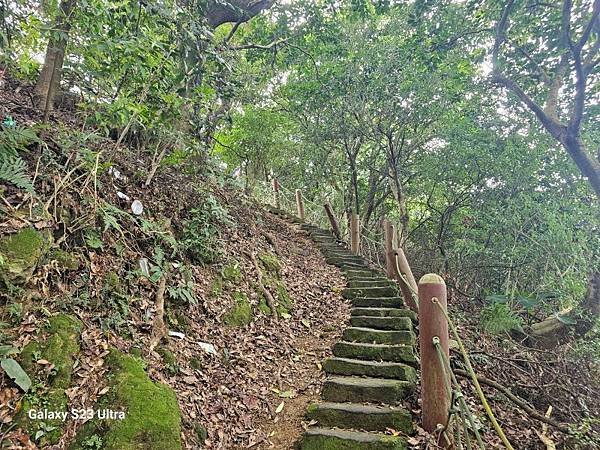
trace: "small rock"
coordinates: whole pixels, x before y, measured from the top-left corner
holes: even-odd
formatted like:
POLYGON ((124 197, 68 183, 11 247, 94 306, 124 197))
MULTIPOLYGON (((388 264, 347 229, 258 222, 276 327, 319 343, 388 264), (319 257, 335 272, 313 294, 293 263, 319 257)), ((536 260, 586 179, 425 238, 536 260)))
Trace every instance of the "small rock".
POLYGON ((217 352, 213 344, 208 343, 204 342, 198 342, 198 344, 202 350, 203 350, 207 353, 216 355, 218 353, 217 352))
POLYGON ((134 215, 141 215, 143 212, 143 206, 140 200, 134 200, 131 205, 131 209, 134 215))

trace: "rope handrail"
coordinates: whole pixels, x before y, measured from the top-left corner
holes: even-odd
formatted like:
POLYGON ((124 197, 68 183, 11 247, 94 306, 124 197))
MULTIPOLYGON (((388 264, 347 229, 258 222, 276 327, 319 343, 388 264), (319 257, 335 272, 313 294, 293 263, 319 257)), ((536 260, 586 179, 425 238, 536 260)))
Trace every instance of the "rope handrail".
MULTIPOLYGON (((438 355, 442 369, 444 373, 444 380, 449 382, 444 383, 447 394, 453 398, 459 404, 459 413, 461 417, 467 450, 472 450, 470 438, 466 424, 465 415, 474 433, 477 440, 478 448, 485 449, 481 436, 477 428, 473 414, 465 400, 459 383, 454 373, 451 368, 450 363, 442 349, 440 339, 437 335, 431 340, 438 355), (453 390, 450 384, 455 385, 453 390)), ((460 443, 460 437, 456 440, 460 443)))
MULTIPOLYGON (((463 438, 467 450, 485 450, 485 446, 478 428, 476 418, 466 401, 455 374, 451 367, 449 358, 443 350, 439 336, 434 336, 431 343, 435 349, 443 377, 444 391, 450 400, 448 411, 447 425, 442 428, 440 437, 450 443, 454 427, 455 443, 458 449, 463 450, 463 438), (476 442, 472 442, 469 427, 474 434, 476 442), (451 428, 451 423, 457 424, 451 428)), ((389 253, 393 258, 392 267, 396 277, 401 284, 406 302, 406 296, 419 306, 421 280, 418 293, 413 286, 414 281, 411 270, 400 248, 390 250, 388 232, 385 233, 386 243, 361 232, 358 224, 352 229, 359 230, 358 236, 351 236, 352 243, 360 242, 361 254, 373 264, 389 270, 388 261, 389 253), (401 271, 398 260, 401 255, 404 266, 407 270, 406 274, 401 271)), ((301 193, 286 188, 276 183, 272 186, 265 182, 258 181, 255 193, 260 196, 259 200, 277 206, 293 214, 303 215, 305 221, 327 228, 331 224, 324 210, 325 201, 320 205, 314 201, 302 197, 301 193)), ((498 436, 508 450, 514 450, 494 415, 480 385, 462 341, 453 322, 437 297, 427 297, 440 310, 454 337, 457 342, 466 367, 485 412, 498 436)), ((338 225, 342 236, 352 235, 348 226, 351 221, 342 220, 338 225)), ((445 283, 442 302, 446 303, 445 283)), ((447 328, 444 332, 447 340, 447 328)), ((420 309, 417 305, 416 311, 420 309)))
POLYGON ((508 440, 502 428, 496 419, 478 380, 477 376, 471 364, 470 359, 454 323, 450 318, 445 309, 440 303, 438 299, 434 297, 431 300, 440 310, 442 314, 445 318, 458 344, 462 356, 479 398, 489 419, 498 435, 505 446, 509 450, 514 450, 514 449, 508 440))

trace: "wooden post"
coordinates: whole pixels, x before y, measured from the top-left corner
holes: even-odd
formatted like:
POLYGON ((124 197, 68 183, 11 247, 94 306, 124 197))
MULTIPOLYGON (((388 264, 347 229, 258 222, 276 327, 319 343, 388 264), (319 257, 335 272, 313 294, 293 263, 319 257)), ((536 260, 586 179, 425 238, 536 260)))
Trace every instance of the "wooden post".
POLYGON ((360 221, 358 213, 352 213, 351 217, 350 226, 351 247, 351 251, 354 255, 358 255, 360 251, 360 221))
POLYGON ((444 375, 444 370, 433 342, 433 337, 439 337, 442 351, 449 359, 448 332, 448 324, 439 306, 433 303, 431 299, 436 298, 445 310, 447 306, 446 286, 444 281, 438 274, 426 274, 420 279, 418 287, 419 297, 419 334, 421 367, 422 425, 425 430, 431 432, 435 431, 439 423, 446 428, 451 399, 443 383, 450 383, 450 379, 444 375))
POLYGON ((399 247, 395 249, 394 271, 399 282, 406 305, 413 311, 417 313, 419 312, 419 306, 413 296, 413 292, 417 292, 417 284, 415 280, 411 269, 402 248, 399 247), (408 280, 408 284, 404 282, 408 280))
POLYGON ((332 208, 329 202, 325 202, 324 207, 325 211, 329 219, 332 229, 333 232, 335 236, 338 240, 341 240, 341 234, 340 229, 332 208))
POLYGON ((394 228, 392 224, 389 220, 385 219, 383 221, 383 227, 385 242, 386 271, 387 277, 393 279, 396 274, 396 258, 394 250, 394 228))
POLYGON ((302 196, 302 193, 300 189, 296 189, 295 194, 296 194, 296 198, 297 212, 299 218, 304 221, 305 219, 305 214, 302 196))
POLYGON ((280 210, 280 198, 279 187, 279 183, 277 178, 272 179, 272 185, 274 196, 275 203, 275 207, 280 210))

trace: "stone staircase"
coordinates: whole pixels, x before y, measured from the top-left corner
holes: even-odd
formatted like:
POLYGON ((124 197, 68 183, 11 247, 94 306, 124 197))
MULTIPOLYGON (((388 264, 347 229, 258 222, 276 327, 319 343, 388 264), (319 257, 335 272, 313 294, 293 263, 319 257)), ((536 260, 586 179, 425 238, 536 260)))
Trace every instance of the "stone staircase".
MULTIPOLYGON (((330 232, 300 222, 302 227, 315 242, 325 256, 327 262, 340 268, 347 279, 347 286, 342 295, 352 302, 350 326, 344 330, 342 340, 333 346, 333 356, 322 363, 323 369, 328 375, 322 390, 322 402, 308 406, 307 417, 316 424, 307 430, 298 445, 299 450, 374 450, 407 449, 404 437, 384 433, 392 429, 405 435, 413 433, 413 419, 410 412, 401 405, 415 390, 417 379, 416 368, 418 363, 414 353, 415 337, 413 326, 416 320, 415 314, 405 307, 395 283, 376 270, 371 269, 363 258, 354 255, 336 240, 330 232)), ((274 211, 287 220, 299 222, 296 218, 280 211, 274 211)))

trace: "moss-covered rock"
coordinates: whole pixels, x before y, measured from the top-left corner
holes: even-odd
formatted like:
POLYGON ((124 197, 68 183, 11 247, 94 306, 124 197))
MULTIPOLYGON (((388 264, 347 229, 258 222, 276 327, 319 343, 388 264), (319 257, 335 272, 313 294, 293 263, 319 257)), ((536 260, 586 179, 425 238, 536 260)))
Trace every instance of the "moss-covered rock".
POLYGON ((46 380, 41 374, 34 374, 35 384, 46 384, 46 390, 28 394, 24 400, 22 408, 16 419, 17 424, 33 437, 41 430, 45 433, 38 439, 41 446, 56 444, 62 433, 63 421, 59 419, 42 421, 29 419, 28 414, 30 410, 42 410, 68 412, 68 398, 65 391, 70 386, 75 359, 80 349, 80 340, 82 325, 79 320, 69 315, 60 314, 49 319, 47 330, 47 339, 29 343, 23 350, 20 356, 22 366, 28 373, 33 375, 37 370, 36 360, 45 360, 55 366, 46 380))
POLYGON ((110 391, 94 408, 97 412, 106 409, 125 412, 125 416, 122 420, 96 418, 86 423, 70 448, 72 450, 84 450, 86 440, 95 435, 101 437, 103 450, 177 450, 182 448, 181 437, 181 418, 176 396, 170 387, 152 381, 144 371, 142 360, 113 349, 106 360, 110 370, 110 391))
POLYGON ((25 284, 31 277, 36 268, 41 257, 47 252, 52 236, 48 233, 41 233, 33 228, 25 228, 14 234, 4 237, 0 241, 0 260, 2 263, 0 266, 0 277, 14 284, 25 284))
POLYGON ((224 316, 224 324, 231 326, 244 326, 250 323, 253 317, 252 306, 249 301, 248 296, 244 292, 238 291, 234 293, 234 301, 235 303, 231 310, 224 316))
POLYGON ((171 351, 164 347, 158 347, 157 352, 162 358, 163 362, 166 366, 166 370, 169 374, 174 375, 179 372, 179 366, 177 360, 175 356, 171 351))
POLYGON ((194 429, 197 435, 200 444, 204 444, 206 440, 208 437, 208 432, 205 426, 199 423, 197 423, 194 427, 194 429))
POLYGON ((193 357, 192 359, 191 357, 189 364, 191 368, 196 370, 200 370, 203 368, 203 364, 201 360, 198 358, 193 357))
POLYGON ((48 254, 48 258, 57 262, 60 268, 67 270, 75 270, 79 269, 80 265, 79 259, 77 258, 76 254, 65 251, 59 248, 52 248, 48 254))
POLYGON ((273 275, 277 276, 281 273, 282 264, 276 256, 271 253, 262 253, 258 255, 258 258, 265 271, 273 275))
POLYGON ((233 262, 225 266, 221 271, 221 277, 223 281, 232 283, 237 284, 242 280, 242 273, 238 262, 233 262))

